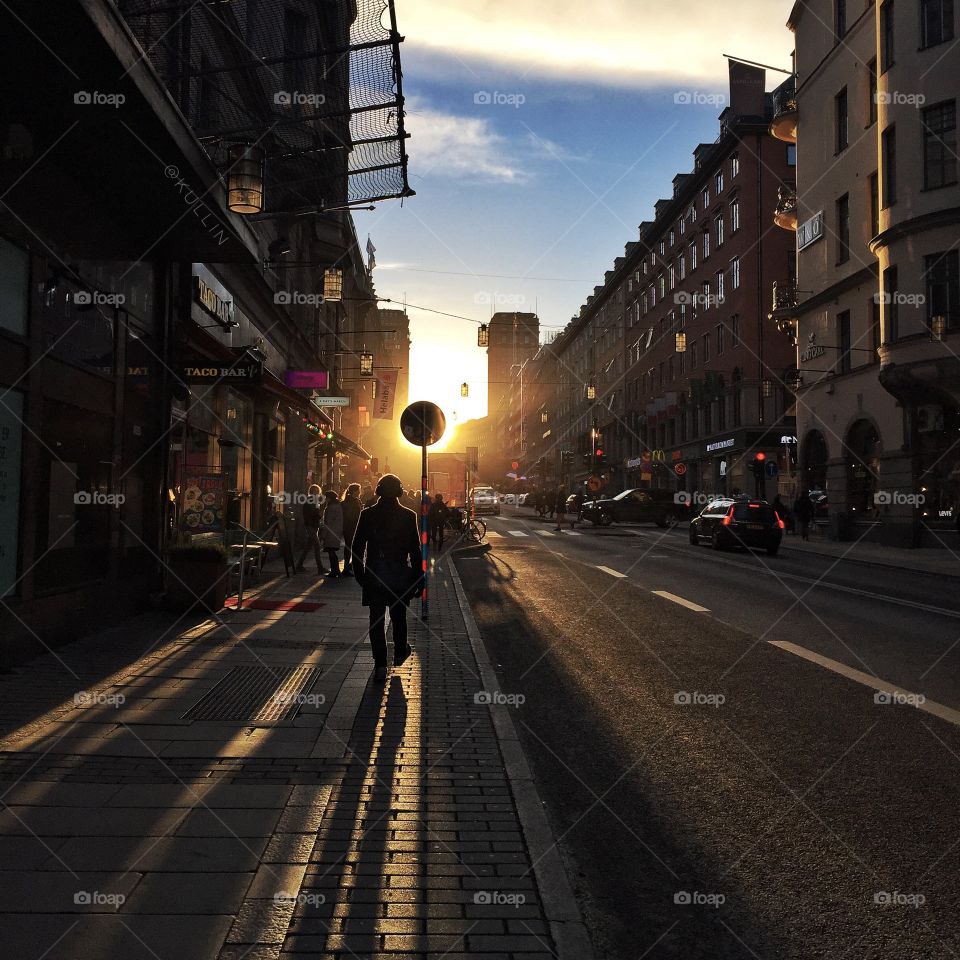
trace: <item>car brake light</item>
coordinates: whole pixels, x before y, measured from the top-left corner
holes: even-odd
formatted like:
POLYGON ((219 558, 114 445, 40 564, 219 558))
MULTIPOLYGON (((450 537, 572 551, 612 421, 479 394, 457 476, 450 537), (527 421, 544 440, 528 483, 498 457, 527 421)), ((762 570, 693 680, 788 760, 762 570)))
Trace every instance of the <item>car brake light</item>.
POLYGON ((725 526, 731 525, 733 516, 733 507, 731 507, 729 511, 721 523, 725 526))
POLYGON ((785 524, 784 520, 780 518, 778 513, 775 510, 774 513, 778 527, 782 530, 785 529, 785 524))

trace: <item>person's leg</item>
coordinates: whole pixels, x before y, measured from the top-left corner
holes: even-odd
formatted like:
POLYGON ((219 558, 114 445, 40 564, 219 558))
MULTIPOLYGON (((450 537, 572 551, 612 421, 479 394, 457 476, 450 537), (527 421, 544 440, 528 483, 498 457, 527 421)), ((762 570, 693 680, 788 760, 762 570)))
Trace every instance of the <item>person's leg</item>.
POLYGON ((324 566, 322 556, 323 552, 320 540, 320 533, 319 528, 314 533, 314 543, 313 541, 314 556, 316 563, 318 576, 322 575, 326 572, 324 566))
POLYGON ((344 560, 343 573, 346 575, 352 575, 352 553, 349 546, 345 545, 344 548, 344 560))
POLYGON ((340 576, 340 571, 338 553, 336 549, 327 549, 330 569, 329 576, 336 578, 340 576))
POLYGON ((369 606, 369 632, 375 667, 386 667, 387 659, 385 631, 386 604, 377 603, 369 606))
POLYGON ((407 611, 406 603, 399 603, 390 606, 390 615, 393 633, 394 665, 401 665, 407 658, 410 652, 406 617, 407 611))

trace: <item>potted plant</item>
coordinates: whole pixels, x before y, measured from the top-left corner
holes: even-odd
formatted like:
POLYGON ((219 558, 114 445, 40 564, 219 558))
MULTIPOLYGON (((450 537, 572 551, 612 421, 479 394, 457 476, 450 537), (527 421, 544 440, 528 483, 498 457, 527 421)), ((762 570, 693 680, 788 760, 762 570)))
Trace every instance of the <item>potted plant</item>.
POLYGON ((229 574, 226 549, 220 543, 203 543, 172 547, 168 554, 167 573, 166 607, 177 612, 185 612, 198 608, 214 613, 222 608, 226 599, 229 574))

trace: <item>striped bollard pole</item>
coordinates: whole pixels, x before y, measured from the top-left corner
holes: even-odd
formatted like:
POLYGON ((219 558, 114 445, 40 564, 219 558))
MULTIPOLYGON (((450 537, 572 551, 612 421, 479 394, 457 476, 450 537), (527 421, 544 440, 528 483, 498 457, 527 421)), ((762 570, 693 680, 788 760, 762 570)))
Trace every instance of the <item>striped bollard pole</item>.
POLYGON ((427 456, 427 444, 422 444, 422 474, 421 497, 421 544, 423 579, 423 590, 421 596, 421 619, 426 622, 429 618, 429 610, 427 588, 427 581, 429 542, 427 522, 428 517, 427 504, 427 489, 428 479, 427 456))

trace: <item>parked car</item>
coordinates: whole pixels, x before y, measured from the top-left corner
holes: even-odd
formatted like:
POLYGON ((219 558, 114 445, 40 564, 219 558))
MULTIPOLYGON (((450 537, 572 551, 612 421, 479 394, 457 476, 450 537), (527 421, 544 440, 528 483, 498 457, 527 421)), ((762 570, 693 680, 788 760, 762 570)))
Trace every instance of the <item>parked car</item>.
POLYGON ((675 492, 671 490, 647 489, 629 489, 610 499, 585 502, 583 509, 583 518, 599 526, 606 526, 616 522, 653 522, 662 527, 672 527, 681 519, 686 518, 685 507, 677 504, 675 492))
POLYGON ((770 504, 763 500, 741 498, 737 499, 723 498, 708 504, 698 516, 691 520, 689 531, 690 543, 695 546, 706 540, 717 550, 739 547, 750 549, 765 549, 769 556, 775 556, 779 550, 785 524, 770 504))
POLYGON ((486 514, 496 516, 500 515, 500 503, 496 493, 492 487, 486 486, 481 486, 472 488, 469 495, 474 515, 481 515, 486 514))

